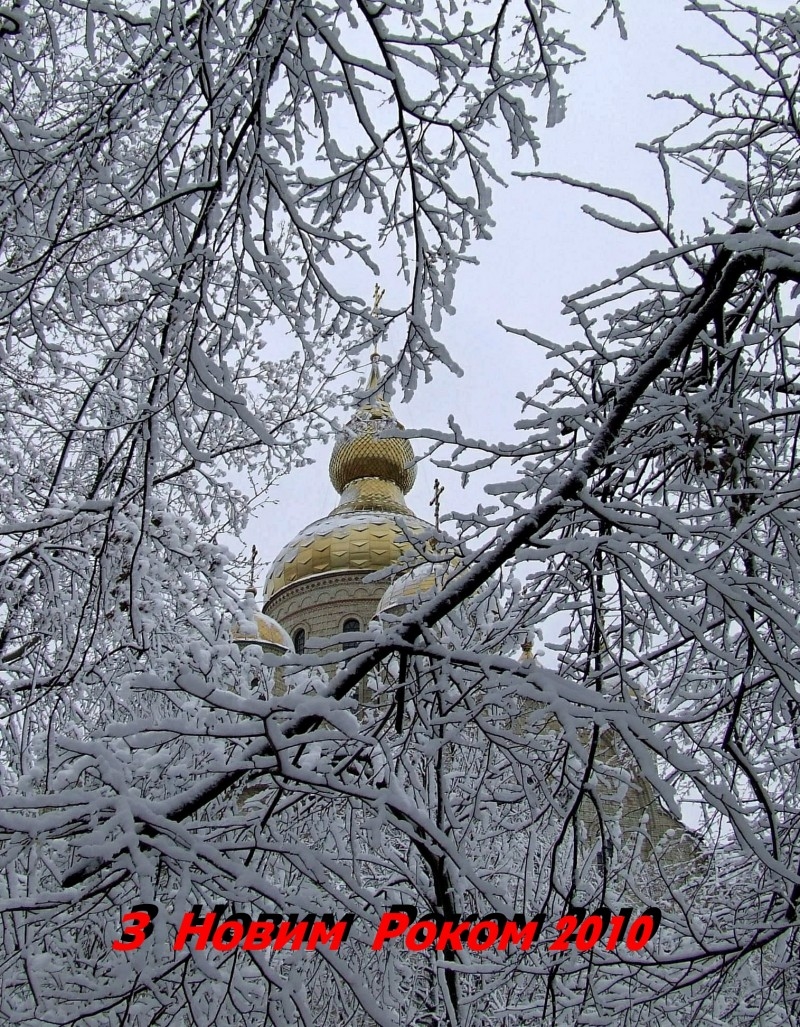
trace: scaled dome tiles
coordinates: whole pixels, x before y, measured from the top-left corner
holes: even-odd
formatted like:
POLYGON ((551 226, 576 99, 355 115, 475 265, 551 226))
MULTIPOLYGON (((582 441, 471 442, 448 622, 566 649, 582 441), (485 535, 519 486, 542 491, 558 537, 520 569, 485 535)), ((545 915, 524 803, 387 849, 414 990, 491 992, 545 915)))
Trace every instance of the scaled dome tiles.
POLYGON ((398 561, 415 536, 425 536, 431 527, 417 518, 383 513, 354 512, 328 516, 310 525, 281 551, 273 565, 265 586, 264 599, 268 600, 290 584, 317 575, 335 571, 360 571, 365 575, 391 566, 398 561))
POLYGON ((359 479, 380 479, 397 485, 404 494, 411 490, 415 479, 415 469, 412 463, 414 455, 408 439, 375 437, 381 432, 399 427, 397 423, 384 418, 364 420, 354 418, 347 427, 360 433, 352 437, 339 439, 334 448, 330 463, 330 478, 338 493, 343 493, 349 484, 359 479))

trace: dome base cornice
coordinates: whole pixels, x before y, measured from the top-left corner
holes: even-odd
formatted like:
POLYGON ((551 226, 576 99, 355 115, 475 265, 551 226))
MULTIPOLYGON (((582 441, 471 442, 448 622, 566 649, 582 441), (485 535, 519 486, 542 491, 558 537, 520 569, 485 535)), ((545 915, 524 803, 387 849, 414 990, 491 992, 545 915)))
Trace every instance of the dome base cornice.
POLYGON ((341 500, 337 507, 332 511, 332 515, 349 512, 364 511, 384 511, 414 517, 413 513, 406 503, 402 490, 394 482, 376 477, 363 477, 350 482, 341 494, 341 500))

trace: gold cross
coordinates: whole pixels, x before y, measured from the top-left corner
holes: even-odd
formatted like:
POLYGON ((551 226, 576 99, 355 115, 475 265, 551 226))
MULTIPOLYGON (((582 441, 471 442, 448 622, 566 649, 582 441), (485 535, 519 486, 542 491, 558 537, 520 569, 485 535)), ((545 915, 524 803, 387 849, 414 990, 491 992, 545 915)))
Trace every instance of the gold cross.
POLYGON ((440 525, 440 498, 444 491, 444 487, 442 486, 437 478, 434 483, 433 498, 428 505, 434 507, 435 517, 435 526, 438 532, 440 525))
POLYGON ((374 289, 373 298, 372 315, 377 316, 379 312, 381 300, 385 294, 385 289, 380 288, 379 284, 376 283, 374 289))
POLYGON ((255 592, 255 572, 257 556, 257 549, 255 545, 253 545, 251 550, 250 563, 250 568, 249 589, 255 592))

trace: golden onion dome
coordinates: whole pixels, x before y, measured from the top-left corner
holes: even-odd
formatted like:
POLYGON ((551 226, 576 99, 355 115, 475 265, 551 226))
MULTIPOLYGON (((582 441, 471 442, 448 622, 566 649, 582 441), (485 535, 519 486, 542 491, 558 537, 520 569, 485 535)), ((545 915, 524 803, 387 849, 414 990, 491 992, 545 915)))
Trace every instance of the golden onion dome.
POLYGON ((383 396, 377 362, 377 355, 373 355, 371 372, 364 395, 346 428, 346 434, 336 442, 330 461, 330 478, 341 499, 328 516, 309 525, 281 551, 273 564, 265 584, 264 601, 270 600, 289 585, 313 576, 338 571, 361 571, 363 575, 391 567, 414 542, 429 535, 432 527, 416 517, 404 500, 414 481, 413 450, 407 439, 381 438, 382 433, 402 428, 383 396))
POLYGON ((379 437, 385 432, 402 428, 379 389, 380 379, 376 354, 373 354, 371 374, 366 387, 367 394, 346 426, 346 435, 337 441, 330 460, 330 479, 337 492, 342 494, 351 483, 363 479, 376 479, 394 484, 405 495, 413 486, 416 473, 413 463, 414 453, 408 439, 379 437))
POLYGON ((246 597, 239 611, 231 623, 231 638, 241 646, 252 644, 259 645, 280 655, 293 649, 292 641, 285 629, 274 619, 260 612, 255 601, 257 593, 255 588, 251 587, 246 590, 246 597))
POLYGON ((353 434, 349 437, 337 440, 330 462, 330 478, 337 492, 343 493, 350 484, 360 479, 372 478, 390 482, 396 485, 404 495, 413 487, 416 473, 412 463, 414 456, 410 443, 407 439, 379 437, 382 432, 400 425, 381 416, 369 414, 365 417, 360 410, 358 415, 351 420, 347 427, 353 434))

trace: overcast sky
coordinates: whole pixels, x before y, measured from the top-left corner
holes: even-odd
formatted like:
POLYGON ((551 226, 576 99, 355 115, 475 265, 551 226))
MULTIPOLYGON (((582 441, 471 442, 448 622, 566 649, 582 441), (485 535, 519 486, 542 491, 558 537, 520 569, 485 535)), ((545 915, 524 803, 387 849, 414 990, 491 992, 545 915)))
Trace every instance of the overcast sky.
MULTIPOLYGON (((443 322, 441 337, 465 373, 459 379, 441 367, 433 383, 419 388, 410 405, 393 401, 395 412, 406 427, 445 429, 451 413, 468 436, 512 441, 519 410, 516 392, 532 392, 550 369, 537 347, 501 330, 498 320, 565 342, 576 334, 562 314, 562 296, 608 276, 660 244, 657 236, 625 236, 588 218, 579 208, 590 196, 554 183, 513 180, 507 189, 494 189, 494 239, 474 247, 480 265, 464 267, 456 283, 456 314, 443 322)), ((725 52, 725 40, 703 17, 685 11, 680 0, 633 0, 626 4, 627 42, 620 39, 614 21, 578 34, 588 59, 568 75, 569 97, 566 120, 550 130, 544 127, 546 112, 543 107, 540 168, 629 190, 663 210, 663 186, 656 159, 635 148, 638 142, 652 140, 685 116, 685 108, 675 102, 647 98, 664 89, 706 95, 719 82, 676 49, 679 44, 702 51, 725 52)), ((337 498, 327 477, 329 447, 314 450, 315 464, 297 470, 271 490, 270 501, 253 517, 243 540, 247 548, 255 542, 260 553, 260 582, 277 551, 307 524, 329 512, 337 498)), ((446 487, 441 511, 470 509, 483 498, 479 481, 463 493, 458 475, 422 463, 409 502, 416 513, 427 518, 434 477, 438 476, 446 487)), ((702 218, 721 208, 719 194, 690 175, 678 175, 675 183, 679 202, 676 223, 692 234, 702 231, 702 218)), ((370 299, 375 281, 365 269, 359 278, 355 264, 350 289, 370 299)), ((343 391, 358 386, 359 374, 341 379, 343 391)), ((398 281, 382 283, 397 295, 397 304, 404 301, 398 281)), ((775 10, 784 6, 762 1, 761 8, 775 10)), ((509 160, 502 165, 509 173, 518 167, 509 160)), ((581 9, 599 6, 580 0, 581 9)))

